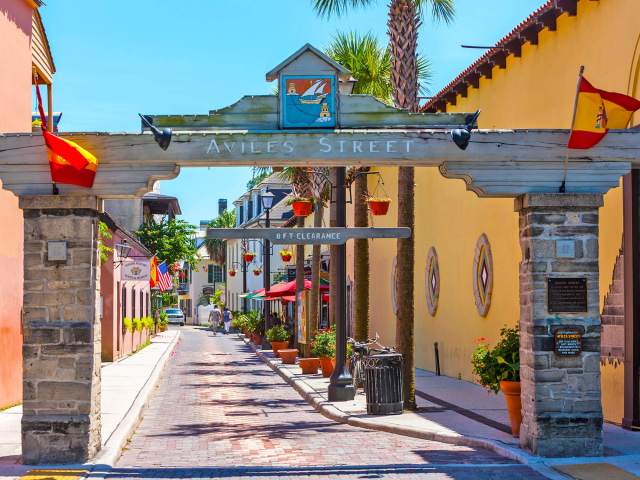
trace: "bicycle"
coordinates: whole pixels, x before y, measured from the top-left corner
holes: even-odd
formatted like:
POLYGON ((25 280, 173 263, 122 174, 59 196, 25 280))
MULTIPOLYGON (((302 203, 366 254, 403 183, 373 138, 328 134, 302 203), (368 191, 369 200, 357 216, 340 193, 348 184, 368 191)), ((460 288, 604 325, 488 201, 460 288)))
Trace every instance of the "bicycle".
POLYGON ((353 385, 356 391, 360 388, 364 388, 366 380, 364 366, 364 359, 370 355, 381 353, 391 353, 395 352, 395 349, 391 347, 386 347, 379 343, 379 336, 377 333, 375 339, 370 339, 365 342, 358 342, 352 338, 348 338, 347 342, 352 345, 353 352, 349 360, 349 370, 352 376, 353 385), (370 348, 374 345, 378 345, 378 348, 370 348))

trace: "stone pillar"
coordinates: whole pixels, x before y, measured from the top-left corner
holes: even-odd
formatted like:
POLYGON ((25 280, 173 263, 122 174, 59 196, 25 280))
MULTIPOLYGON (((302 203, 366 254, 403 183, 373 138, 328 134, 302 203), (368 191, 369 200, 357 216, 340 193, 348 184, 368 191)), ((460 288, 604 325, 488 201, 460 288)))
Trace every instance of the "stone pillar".
POLYGON ((521 332, 520 355, 523 421, 520 433, 520 444, 540 456, 590 456, 603 454, 600 373, 600 332, 598 246, 598 208, 604 203, 600 194, 528 194, 515 199, 515 210, 519 212, 519 229, 522 260, 520 267, 520 326, 521 332), (561 355, 555 351, 556 343, 555 334, 559 329, 576 331, 581 337, 581 352, 574 355, 561 355))
POLYGON ((24 212, 24 250, 23 361, 24 367, 22 436, 23 462, 29 464, 76 463, 87 461, 100 450, 100 332, 99 313, 96 308, 99 288, 99 267, 97 251, 97 223, 98 201, 96 197, 58 196, 20 197, 20 207, 24 212))

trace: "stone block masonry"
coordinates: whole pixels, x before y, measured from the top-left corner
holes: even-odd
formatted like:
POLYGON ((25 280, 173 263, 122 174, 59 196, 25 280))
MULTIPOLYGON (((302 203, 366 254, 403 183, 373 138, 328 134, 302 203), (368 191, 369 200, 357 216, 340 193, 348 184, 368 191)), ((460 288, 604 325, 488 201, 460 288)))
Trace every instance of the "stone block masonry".
POLYGON ((515 210, 519 212, 519 230, 522 259, 520 266, 520 327, 521 331, 520 358, 523 420, 520 436, 521 445, 536 454, 544 456, 595 456, 603 454, 600 373, 600 334, 598 252, 598 209, 602 204, 602 196, 598 194, 528 194, 515 199, 515 210), (586 311, 554 313, 549 311, 548 278, 586 279, 586 311), (574 356, 560 356, 554 350, 554 335, 556 330, 563 327, 575 327, 582 336, 582 352, 574 356), (557 251, 558 239, 564 247, 568 242, 574 242, 569 255, 557 251))
POLYGON ((99 260, 97 251, 98 201, 96 197, 60 196, 20 197, 20 207, 24 213, 24 289, 23 322, 24 339, 23 352, 23 394, 24 400, 22 426, 23 461, 27 464, 76 463, 87 461, 100 449, 100 320, 96 302, 99 297, 99 260), (66 260, 48 261, 48 241, 65 241, 67 250, 66 260))

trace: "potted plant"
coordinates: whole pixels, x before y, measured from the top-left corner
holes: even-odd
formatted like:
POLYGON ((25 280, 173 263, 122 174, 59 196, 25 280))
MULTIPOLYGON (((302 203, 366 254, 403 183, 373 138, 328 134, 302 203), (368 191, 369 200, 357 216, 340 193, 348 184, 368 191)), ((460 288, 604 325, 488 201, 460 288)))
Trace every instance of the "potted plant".
POLYGON ((279 253, 281 257, 281 258, 284 262, 288 262, 291 261, 293 254, 293 252, 287 249, 281 249, 279 253))
POLYGON ((513 436, 518 438, 522 419, 521 414, 519 342, 519 332, 518 327, 511 328, 504 326, 500 332, 500 338, 492 349, 484 338, 478 339, 478 344, 472 356, 473 373, 478 377, 480 384, 496 394, 501 390, 504 395, 509 415, 513 436))
POLYGON ((285 348, 280 350, 280 357, 282 361, 283 364, 290 364, 292 365, 296 363, 297 353, 298 355, 298 350, 296 349, 289 349, 285 348))
POLYGON ((369 196, 366 201, 367 201, 370 211, 372 215, 377 216, 386 215, 388 212, 391 200, 389 197, 379 197, 369 196))
POLYGON ((229 272, 228 271, 230 277, 235 277, 237 273, 237 270, 233 269, 230 269, 229 272))
POLYGON ((247 320, 247 327, 251 335, 251 338, 254 344, 258 345, 262 345, 262 336, 264 333, 264 324, 260 315, 259 311, 252 310, 246 314, 247 320))
POLYGON ((168 316, 166 312, 162 311, 159 316, 158 329, 159 332, 163 332, 167 330, 168 326, 168 316))
POLYGON ((278 351, 288 348, 290 335, 288 331, 281 325, 275 325, 266 332, 267 339, 271 344, 274 354, 277 358, 279 356, 278 351))
POLYGON ((292 196, 287 202, 292 206, 295 217, 306 217, 312 213, 313 207, 313 200, 310 198, 296 196, 292 196))
POLYGON ((314 357, 318 357, 320 360, 320 364, 322 371, 323 377, 327 377, 331 376, 334 367, 333 366, 332 360, 335 356, 336 338, 335 330, 331 329, 325 331, 321 331, 315 336, 311 352, 314 357))
POLYGON ((253 273, 255 276, 259 276, 262 272, 262 268, 260 267, 258 267, 253 269, 253 273))
POLYGON ((255 252, 249 251, 245 251, 243 255, 244 261, 248 263, 250 263, 253 261, 256 256, 255 252))

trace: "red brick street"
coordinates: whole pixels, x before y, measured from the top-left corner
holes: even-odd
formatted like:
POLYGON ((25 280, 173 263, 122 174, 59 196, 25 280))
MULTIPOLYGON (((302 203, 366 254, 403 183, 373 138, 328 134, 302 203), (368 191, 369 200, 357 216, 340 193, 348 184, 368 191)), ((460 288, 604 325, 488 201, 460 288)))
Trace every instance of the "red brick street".
POLYGON ((450 445, 381 432, 370 431, 335 423, 315 411, 290 387, 265 365, 235 336, 213 336, 205 330, 184 329, 182 338, 138 429, 108 478, 275 478, 335 479, 339 478, 440 479, 532 479, 545 478, 530 469, 488 451, 450 445))

